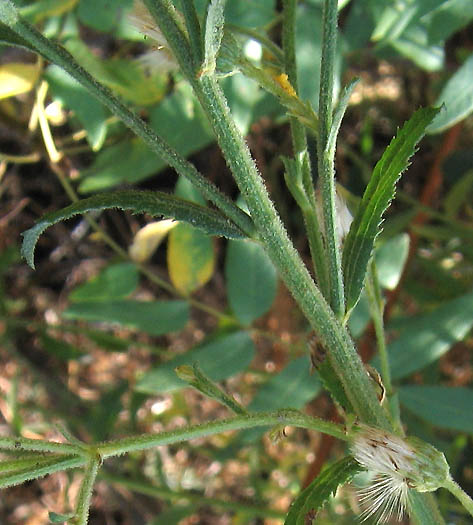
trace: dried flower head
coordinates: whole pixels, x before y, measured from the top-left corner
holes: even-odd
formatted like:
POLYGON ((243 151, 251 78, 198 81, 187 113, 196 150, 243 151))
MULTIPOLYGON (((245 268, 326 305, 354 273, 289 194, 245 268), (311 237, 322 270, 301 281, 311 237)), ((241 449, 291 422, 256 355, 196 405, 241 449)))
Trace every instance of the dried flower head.
POLYGON ((177 69, 178 65, 168 45, 166 39, 142 0, 135 0, 133 9, 128 16, 129 22, 141 33, 152 40, 154 44, 152 50, 141 56, 139 60, 143 65, 153 70, 157 70, 164 72, 177 69))
POLYGON ((413 489, 422 492, 427 492, 437 490, 449 476, 449 468, 443 454, 430 445, 416 438, 402 438, 380 429, 361 426, 355 431, 351 449, 352 453, 356 460, 368 471, 372 474, 371 485, 359 491, 360 499, 366 508, 362 515, 363 520, 373 515, 377 517, 378 524, 388 521, 394 514, 400 521, 408 506, 409 490, 413 489))

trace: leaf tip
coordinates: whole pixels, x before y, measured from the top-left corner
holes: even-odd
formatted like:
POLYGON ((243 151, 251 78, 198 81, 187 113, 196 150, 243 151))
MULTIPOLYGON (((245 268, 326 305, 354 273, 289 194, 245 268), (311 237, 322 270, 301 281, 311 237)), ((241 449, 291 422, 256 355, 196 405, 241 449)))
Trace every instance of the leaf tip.
POLYGON ((36 243, 38 237, 35 233, 34 228, 30 228, 32 229, 27 230, 21 234, 23 238, 20 252, 22 257, 26 260, 27 264, 35 271, 34 254, 36 243))

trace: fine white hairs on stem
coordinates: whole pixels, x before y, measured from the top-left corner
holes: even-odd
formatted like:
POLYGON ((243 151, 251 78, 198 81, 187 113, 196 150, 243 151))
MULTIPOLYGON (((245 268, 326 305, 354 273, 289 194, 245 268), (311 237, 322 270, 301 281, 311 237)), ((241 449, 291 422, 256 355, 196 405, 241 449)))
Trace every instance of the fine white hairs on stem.
POLYGON ((165 72, 177 69, 178 65, 173 55, 163 34, 145 5, 141 0, 135 0, 133 9, 128 16, 129 22, 141 33, 146 37, 150 38, 154 44, 152 50, 147 52, 139 58, 139 62, 153 71, 165 72))
POLYGON ((410 488, 423 493, 433 491, 444 485, 445 480, 449 478, 449 468, 444 455, 429 444, 414 437, 402 438, 380 429, 359 425, 354 433, 351 450, 354 457, 372 476, 371 484, 359 491, 360 500, 365 509, 362 515, 363 520, 373 516, 377 517, 377 523, 386 523, 393 515, 400 521, 408 508, 410 488))

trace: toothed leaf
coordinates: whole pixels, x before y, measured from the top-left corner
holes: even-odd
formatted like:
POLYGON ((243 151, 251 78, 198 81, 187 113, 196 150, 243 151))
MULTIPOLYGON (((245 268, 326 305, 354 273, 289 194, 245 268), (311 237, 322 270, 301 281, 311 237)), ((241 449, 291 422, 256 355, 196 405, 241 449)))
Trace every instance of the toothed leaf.
POLYGON ((147 213, 153 216, 161 216, 187 222, 211 235, 224 236, 233 239, 245 237, 244 233, 230 220, 217 211, 177 197, 159 192, 133 191, 124 191, 97 195, 77 202, 61 210, 46 215, 33 226, 23 234, 22 254, 30 266, 34 269, 34 250, 39 237, 48 227, 60 221, 86 212, 116 208, 124 210, 131 210, 135 213, 147 213))
POLYGON ((395 185, 403 171, 407 168, 409 159, 415 151, 416 144, 421 140, 427 127, 439 111, 439 108, 422 108, 416 111, 398 132, 376 165, 364 194, 360 205, 344 243, 343 256, 343 262, 345 285, 346 309, 348 313, 356 304, 362 291, 368 264, 372 254, 374 244, 377 236, 381 230, 382 216, 389 205, 395 194, 395 185))

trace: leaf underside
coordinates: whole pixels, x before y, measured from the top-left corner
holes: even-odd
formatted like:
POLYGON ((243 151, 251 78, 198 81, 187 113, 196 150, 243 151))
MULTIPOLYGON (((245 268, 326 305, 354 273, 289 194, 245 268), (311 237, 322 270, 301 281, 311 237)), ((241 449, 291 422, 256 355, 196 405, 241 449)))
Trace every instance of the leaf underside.
POLYGON ((201 205, 165 193, 157 192, 130 190, 96 195, 82 200, 55 212, 45 215, 31 228, 23 233, 23 240, 21 253, 31 267, 34 268, 34 252, 36 244, 41 234, 50 226, 58 222, 72 217, 76 215, 94 211, 116 208, 124 210, 130 210, 134 213, 146 213, 152 216, 159 216, 186 222, 202 230, 207 234, 227 237, 233 239, 245 238, 245 234, 230 220, 219 212, 201 205))

